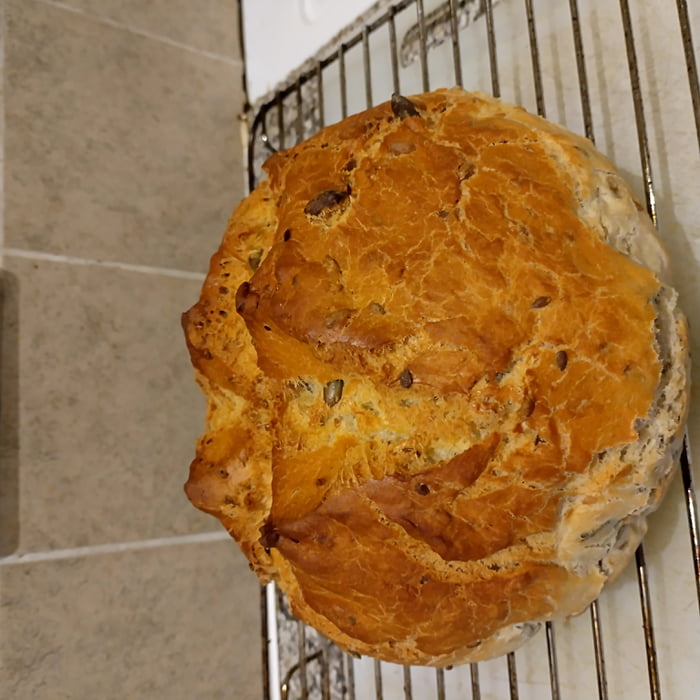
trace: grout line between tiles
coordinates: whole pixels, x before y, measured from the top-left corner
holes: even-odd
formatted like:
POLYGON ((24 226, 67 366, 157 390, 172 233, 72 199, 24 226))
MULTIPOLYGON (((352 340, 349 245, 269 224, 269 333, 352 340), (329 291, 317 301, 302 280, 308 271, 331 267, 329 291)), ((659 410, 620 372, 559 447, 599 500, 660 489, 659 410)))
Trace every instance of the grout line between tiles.
POLYGON ((191 280, 202 281, 207 277, 204 273, 152 266, 95 259, 14 248, 0 248, 0 256, 4 256, 56 263, 92 266, 97 266, 151 275, 172 277, 191 280))
POLYGON ((185 44, 161 35, 126 24, 102 15, 98 15, 70 5, 59 0, 34 0, 44 4, 53 6, 115 28, 124 30, 140 36, 160 42, 174 47, 236 67, 241 67, 243 63, 241 59, 229 57, 185 44))
POLYGON ((16 554, 0 557, 0 567, 4 566, 79 558, 89 556, 137 551, 171 546, 197 544, 202 544, 227 540, 232 540, 228 532, 222 530, 203 533, 150 539, 137 541, 110 543, 72 548, 16 554))

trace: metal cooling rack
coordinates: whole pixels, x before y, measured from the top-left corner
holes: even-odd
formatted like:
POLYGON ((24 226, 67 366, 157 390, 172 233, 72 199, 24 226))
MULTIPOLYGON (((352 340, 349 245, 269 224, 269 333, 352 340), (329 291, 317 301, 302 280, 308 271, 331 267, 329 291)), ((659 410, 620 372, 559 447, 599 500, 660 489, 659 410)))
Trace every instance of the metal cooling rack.
MULTIPOLYGON (((608 0, 451 0, 427 11, 423 0, 403 0, 392 5, 378 3, 374 13, 346 31, 318 57, 300 67, 291 79, 257 108, 250 130, 248 156, 249 185, 252 190, 261 173, 261 165, 269 154, 307 138, 328 123, 387 99, 394 92, 405 94, 453 84, 501 96, 503 65, 513 75, 532 74, 527 96, 533 110, 546 117, 549 104, 559 104, 566 89, 549 68, 544 71, 538 30, 554 11, 567 13, 566 27, 558 36, 568 35, 575 67, 574 98, 578 104, 576 124, 569 126, 594 140, 598 132, 610 139, 608 122, 595 119, 589 70, 601 71, 595 29, 584 33, 581 10, 593 12, 608 0), (520 12, 517 36, 526 37, 530 66, 518 65, 508 43, 498 33, 499 12, 520 12)), ((678 671, 663 672, 666 664, 678 666, 677 657, 688 653, 687 644, 679 639, 671 654, 659 659, 652 578, 663 582, 664 570, 656 571, 642 544, 635 556, 636 587, 628 582, 627 591, 636 589, 638 618, 629 624, 639 627, 643 640, 633 655, 605 621, 621 602, 606 604, 608 591, 573 623, 546 623, 543 636, 502 659, 448 670, 395 667, 375 660, 352 658, 291 615, 281 594, 271 585, 262 590, 261 600, 265 698, 288 700, 422 699, 553 698, 636 698, 648 695, 653 700, 691 698, 674 680, 678 671), (610 688, 611 671, 622 664, 648 677, 642 695, 623 684, 610 688), (575 685, 576 673, 595 673, 589 688, 575 685), (560 680, 564 669, 578 669, 568 684, 560 680), (590 651, 579 660, 578 648, 590 651)), ((641 78, 634 10, 628 0, 619 0, 618 74, 624 74, 624 91, 612 90, 614 99, 631 104, 629 129, 636 131, 636 167, 632 164, 633 178, 643 191, 648 212, 656 225, 659 217, 651 147, 655 141, 646 119, 653 96, 641 78)), ((667 497, 685 511, 674 537, 683 539, 681 559, 689 589, 687 610, 675 620, 662 619, 664 634, 676 624, 700 641, 700 539, 688 433, 680 459, 681 485, 667 497)), ((666 41, 682 45, 682 62, 674 68, 674 75, 685 74, 680 87, 695 130, 687 149, 700 148, 700 91, 688 0, 661 3, 663 12, 674 13, 675 34, 666 41)), ((700 669, 698 646, 689 651, 700 669)), ((522 103, 517 92, 506 99, 522 103)))

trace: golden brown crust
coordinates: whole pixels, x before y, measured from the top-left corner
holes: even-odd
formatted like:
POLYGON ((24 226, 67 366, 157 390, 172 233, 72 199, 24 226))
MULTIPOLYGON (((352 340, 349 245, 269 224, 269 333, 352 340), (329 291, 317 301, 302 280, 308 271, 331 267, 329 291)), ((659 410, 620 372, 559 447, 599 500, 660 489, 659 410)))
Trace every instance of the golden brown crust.
POLYGON ((190 353, 209 403, 208 431, 200 441, 186 489, 193 504, 222 519, 264 581, 273 578, 285 590, 296 613, 348 649, 402 663, 447 664, 502 653, 516 645, 522 624, 581 611, 625 562, 643 531, 643 515, 659 500, 685 412, 687 349, 673 294, 647 266, 663 258, 641 206, 607 160, 586 141, 512 106, 456 89, 411 97, 419 116, 396 115, 387 102, 326 129, 299 146, 272 156, 265 165, 269 177, 236 209, 196 305, 182 317, 190 353), (653 452, 643 432, 662 421, 665 444, 653 452), (623 454, 632 445, 642 456, 632 465, 623 454))

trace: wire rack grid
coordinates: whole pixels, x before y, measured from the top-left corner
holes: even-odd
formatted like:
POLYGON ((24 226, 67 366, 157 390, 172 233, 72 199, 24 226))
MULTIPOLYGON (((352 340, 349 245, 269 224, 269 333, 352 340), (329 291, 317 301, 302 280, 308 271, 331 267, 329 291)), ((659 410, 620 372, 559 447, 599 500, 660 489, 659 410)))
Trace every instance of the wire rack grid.
MULTIPOLYGON (((481 90, 517 103, 585 135, 608 153, 644 196, 649 213, 674 257, 686 263, 679 276, 681 295, 692 297, 697 269, 682 230, 700 212, 693 208, 700 180, 700 92, 693 32, 695 18, 686 0, 631 3, 627 0, 455 0, 440 4, 414 0, 402 0, 393 4, 381 3, 306 64, 256 109, 249 133, 248 166, 250 188, 254 189, 266 156, 311 136, 325 125, 386 99, 393 93, 408 94, 451 85, 481 90)), ((698 410, 692 412, 680 460, 680 475, 659 514, 652 517, 650 534, 637 551, 633 566, 577 619, 546 624, 543 636, 501 659, 449 670, 400 667, 370 659, 350 657, 292 616, 282 595, 270 584, 261 593, 264 676, 264 697, 283 700, 424 699, 553 698, 669 698, 674 700, 695 697, 700 683, 700 553, 697 501, 693 484, 691 446, 698 410)))

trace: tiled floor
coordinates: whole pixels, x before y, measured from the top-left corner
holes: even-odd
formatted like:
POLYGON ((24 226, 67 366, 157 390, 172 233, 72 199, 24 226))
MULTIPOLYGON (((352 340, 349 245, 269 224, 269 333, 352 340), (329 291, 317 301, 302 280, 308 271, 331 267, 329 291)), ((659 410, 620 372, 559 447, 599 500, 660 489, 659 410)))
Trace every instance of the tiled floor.
POLYGON ((245 185, 238 119, 243 103, 236 0, 4 0, 4 150, 0 474, 0 697, 24 699, 65 698, 259 698, 261 694, 258 586, 243 557, 214 520, 190 507, 181 489, 204 416, 204 403, 194 383, 179 325, 179 314, 195 301, 208 260, 245 185))

